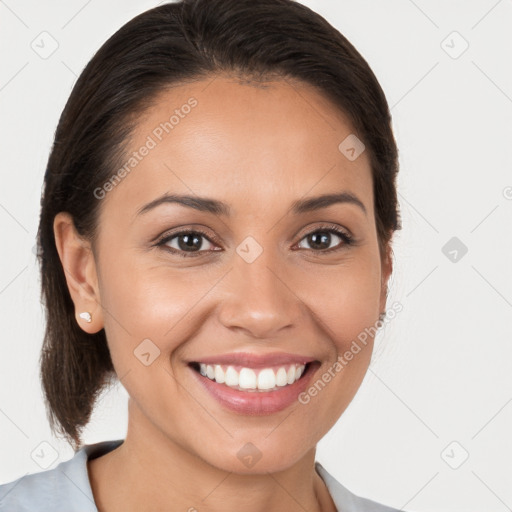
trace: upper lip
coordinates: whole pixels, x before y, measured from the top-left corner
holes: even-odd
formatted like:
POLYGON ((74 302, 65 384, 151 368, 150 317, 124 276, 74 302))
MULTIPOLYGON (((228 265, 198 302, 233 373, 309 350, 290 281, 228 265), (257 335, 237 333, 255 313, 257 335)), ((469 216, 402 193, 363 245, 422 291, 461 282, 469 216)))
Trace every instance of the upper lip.
POLYGON ((256 368, 275 366, 283 364, 291 364, 295 363, 302 364, 306 364, 315 360, 315 358, 296 354, 277 352, 262 354, 243 352, 238 352, 201 358, 193 362, 208 364, 216 364, 235 365, 247 367, 256 368))

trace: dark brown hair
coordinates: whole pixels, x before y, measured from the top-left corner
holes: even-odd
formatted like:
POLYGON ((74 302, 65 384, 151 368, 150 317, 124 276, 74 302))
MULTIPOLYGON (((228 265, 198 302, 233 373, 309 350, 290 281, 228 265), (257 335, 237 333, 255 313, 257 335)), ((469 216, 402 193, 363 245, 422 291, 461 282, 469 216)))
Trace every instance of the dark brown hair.
POLYGON ((385 96, 376 78, 365 60, 341 33, 320 16, 305 6, 292 0, 185 0, 157 7, 140 14, 122 27, 104 43, 82 72, 75 85, 60 118, 45 173, 38 233, 38 255, 42 279, 42 300, 46 308, 47 322, 40 360, 42 383, 50 425, 54 432, 63 434, 76 450, 81 446, 80 433, 88 422, 99 394, 115 376, 104 330, 92 335, 83 331, 76 322, 74 307, 56 247, 53 229, 54 216, 60 211, 69 212, 80 235, 94 243, 98 228, 97 221, 101 203, 93 192, 110 178, 119 165, 137 117, 168 86, 226 73, 253 80, 273 76, 298 80, 314 86, 349 117, 358 136, 364 142, 371 161, 375 208, 375 219, 381 255, 388 246, 394 231, 401 228, 395 181, 398 170, 398 153, 391 126, 391 117, 385 96))

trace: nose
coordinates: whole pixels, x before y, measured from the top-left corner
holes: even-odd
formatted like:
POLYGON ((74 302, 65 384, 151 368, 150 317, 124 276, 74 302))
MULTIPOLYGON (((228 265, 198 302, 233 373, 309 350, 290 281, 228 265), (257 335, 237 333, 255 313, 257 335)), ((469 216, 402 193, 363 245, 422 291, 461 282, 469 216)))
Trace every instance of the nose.
POLYGON ((219 309, 219 320, 227 329, 243 331, 247 336, 254 338, 270 338, 278 336, 281 330, 295 328, 303 310, 303 305, 300 299, 295 294, 285 271, 286 262, 279 264, 276 259, 270 257, 270 251, 264 250, 258 258, 250 264, 237 254, 234 255, 233 268, 224 281, 224 292, 219 309))

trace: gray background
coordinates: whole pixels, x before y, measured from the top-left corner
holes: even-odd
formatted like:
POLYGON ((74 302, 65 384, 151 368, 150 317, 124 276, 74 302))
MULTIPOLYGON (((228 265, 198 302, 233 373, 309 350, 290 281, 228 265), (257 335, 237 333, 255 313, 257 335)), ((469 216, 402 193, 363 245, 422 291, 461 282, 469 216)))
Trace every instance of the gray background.
MULTIPOLYGON (((512 324, 512 148, 512 1, 310 0, 302 2, 320 13, 355 45, 372 67, 388 98, 400 154, 399 198, 404 227, 394 240, 395 266, 388 304, 399 301, 404 309, 379 333, 372 363, 358 394, 336 425, 319 444, 317 459, 352 492, 407 511, 504 511, 512 508, 512 324)), ((0 0, 0 127, 1 153, 0 226, 2 236, 0 272, 0 308, 2 351, 0 367, 0 483, 56 465, 74 454, 70 446, 50 434, 43 405, 37 365, 45 321, 39 299, 39 276, 33 251, 43 174, 57 121, 78 74, 102 43, 126 21, 159 3, 139 0, 45 2, 0 0)), ((103 396, 83 439, 87 443, 125 437, 126 419, 126 391, 120 386, 103 396)))

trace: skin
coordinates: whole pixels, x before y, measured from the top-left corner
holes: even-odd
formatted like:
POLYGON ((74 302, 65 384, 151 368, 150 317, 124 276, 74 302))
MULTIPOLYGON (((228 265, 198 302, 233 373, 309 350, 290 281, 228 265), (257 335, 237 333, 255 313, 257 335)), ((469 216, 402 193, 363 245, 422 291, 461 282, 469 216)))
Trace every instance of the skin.
MULTIPOLYGON (((129 423, 125 442, 117 449, 87 463, 97 508, 102 512, 159 510, 238 511, 254 512, 286 510, 335 511, 329 492, 314 468, 316 444, 329 431, 352 400, 368 368, 373 348, 373 339, 306 405, 297 402, 281 412, 263 416, 246 416, 225 409, 204 390, 186 362, 229 352, 289 352, 313 357, 322 363, 311 383, 315 382, 386 309, 386 284, 393 269, 389 249, 381 259, 376 230, 370 161, 366 151, 350 162, 337 147, 353 131, 350 121, 315 89, 306 84, 280 80, 262 86, 240 82, 224 75, 171 88, 161 93, 154 106, 141 117, 129 145, 129 152, 139 149, 153 129, 193 96, 199 103, 101 202, 99 235, 94 247, 77 235, 68 213, 57 214, 54 223, 55 238, 80 326, 89 334, 105 329, 114 367, 129 395, 129 423), (199 226, 206 230, 200 256, 180 257, 152 244, 150 240, 175 228, 192 229, 199 226), (230 204, 230 218, 174 204, 164 204, 138 217, 137 210, 166 192, 211 197, 230 204), (362 200, 367 214, 354 204, 342 203, 299 215, 290 213, 293 200, 347 190, 362 200), (328 253, 312 246, 307 236, 328 225, 333 223, 352 234, 358 243, 350 247, 334 234, 327 244, 340 250, 328 253), (148 337, 161 351, 152 364, 146 367, 133 354, 137 346, 148 337), (248 264, 235 250, 247 236, 252 236, 264 250, 254 262, 248 264), (263 456, 252 468, 245 467, 236 455, 247 442, 254 444, 263 456), (92 312, 91 324, 78 317, 82 310, 92 312)), ((166 243, 179 251, 178 237, 166 243)))

